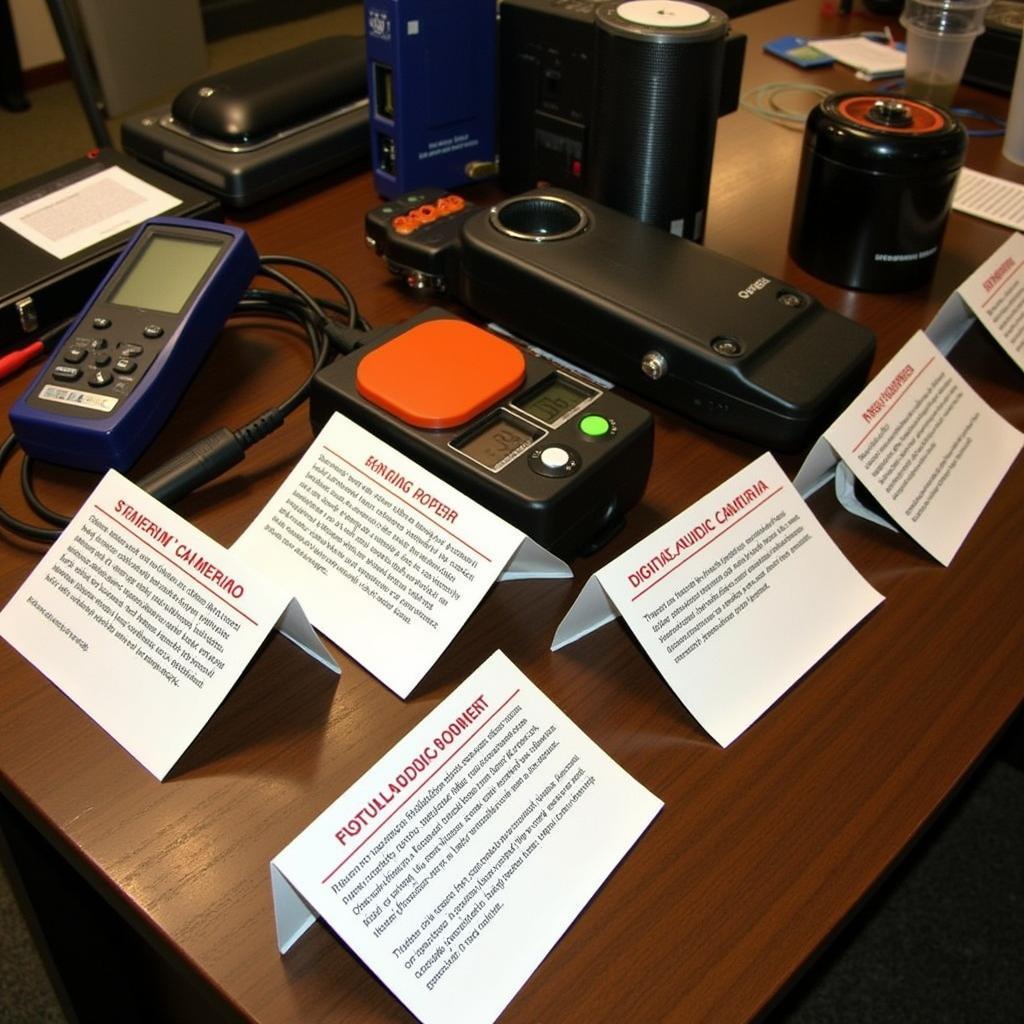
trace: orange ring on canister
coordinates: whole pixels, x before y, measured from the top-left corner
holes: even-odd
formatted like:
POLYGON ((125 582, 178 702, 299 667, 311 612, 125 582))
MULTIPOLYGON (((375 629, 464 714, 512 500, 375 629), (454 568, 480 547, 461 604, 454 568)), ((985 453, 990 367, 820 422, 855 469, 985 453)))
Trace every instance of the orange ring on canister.
POLYGON ((917 134, 935 131, 944 127, 946 122, 942 113, 933 107, 903 96, 891 97, 908 110, 913 122, 908 126, 887 125, 871 119, 867 114, 882 97, 878 95, 854 95, 840 100, 836 106, 836 111, 851 122, 859 126, 878 132, 891 132, 895 134, 917 134))

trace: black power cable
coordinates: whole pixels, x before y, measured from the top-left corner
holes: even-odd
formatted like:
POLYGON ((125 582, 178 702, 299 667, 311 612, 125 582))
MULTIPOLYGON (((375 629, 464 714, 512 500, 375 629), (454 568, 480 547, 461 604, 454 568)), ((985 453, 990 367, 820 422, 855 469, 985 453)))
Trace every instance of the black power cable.
MULTIPOLYGON (((313 262, 290 256, 261 256, 259 274, 277 282, 285 291, 250 288, 243 296, 232 315, 283 320, 302 326, 313 356, 312 368, 302 384, 286 399, 236 430, 222 427, 136 481, 137 485, 164 503, 173 503, 242 461, 248 448, 281 426, 287 416, 306 401, 314 376, 337 355, 353 351, 361 342, 360 335, 371 328, 361 315, 351 291, 333 274, 313 262), (338 294, 342 300, 315 298, 274 265, 298 267, 323 278, 338 294)), ((21 468, 21 485, 27 504, 50 528, 24 523, 0 507, 0 526, 24 538, 46 543, 56 540, 71 518, 47 507, 36 493, 32 479, 34 460, 25 454, 21 468)), ((0 447, 0 474, 19 446, 13 433, 0 447)))

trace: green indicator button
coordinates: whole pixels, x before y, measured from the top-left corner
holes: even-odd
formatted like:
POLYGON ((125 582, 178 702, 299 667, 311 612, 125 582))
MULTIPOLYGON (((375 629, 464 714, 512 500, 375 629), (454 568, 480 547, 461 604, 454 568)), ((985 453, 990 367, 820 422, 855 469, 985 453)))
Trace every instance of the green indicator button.
POLYGON ((592 414, 582 418, 579 423, 579 428, 584 435, 594 438, 606 436, 611 430, 611 425, 608 419, 602 416, 592 414))

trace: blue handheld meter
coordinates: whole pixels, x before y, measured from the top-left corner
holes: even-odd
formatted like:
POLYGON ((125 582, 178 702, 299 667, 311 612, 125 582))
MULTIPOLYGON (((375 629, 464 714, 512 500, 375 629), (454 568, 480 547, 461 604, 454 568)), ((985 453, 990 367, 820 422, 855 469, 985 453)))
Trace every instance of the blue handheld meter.
POLYGON ((150 219, 137 231, 26 393, 12 407, 9 420, 26 454, 49 462, 94 471, 130 468, 168 416, 259 267, 259 258, 246 232, 223 224, 167 217, 150 219))

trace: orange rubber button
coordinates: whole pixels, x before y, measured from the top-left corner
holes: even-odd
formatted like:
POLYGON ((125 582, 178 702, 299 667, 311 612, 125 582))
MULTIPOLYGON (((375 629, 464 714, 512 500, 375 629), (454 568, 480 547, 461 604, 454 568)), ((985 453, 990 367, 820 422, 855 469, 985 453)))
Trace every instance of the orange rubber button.
POLYGON ((465 208, 465 201, 461 196, 453 195, 447 195, 437 199, 436 206, 442 215, 449 215, 453 213, 458 212, 465 208))
POLYGON ((416 221, 404 215, 398 215, 392 219, 392 225, 395 231, 400 234, 409 234, 416 230, 419 225, 416 221))
POLYGON ((469 323, 444 319, 419 324, 370 352, 360 360, 356 373, 356 387, 361 396, 411 425, 431 429, 447 429, 463 425, 498 402, 521 384, 525 378, 525 357, 515 345, 469 323))

